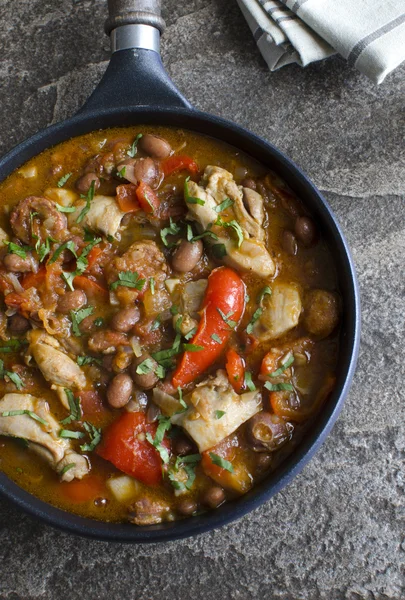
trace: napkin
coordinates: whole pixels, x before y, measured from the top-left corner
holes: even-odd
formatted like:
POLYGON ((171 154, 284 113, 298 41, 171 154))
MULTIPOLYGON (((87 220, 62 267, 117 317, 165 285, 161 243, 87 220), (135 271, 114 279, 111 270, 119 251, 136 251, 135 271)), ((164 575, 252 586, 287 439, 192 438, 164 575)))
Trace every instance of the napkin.
POLYGON ((377 83, 381 83, 388 74, 405 60, 405 0, 237 0, 240 7, 251 29, 255 40, 265 60, 272 71, 291 63, 296 63, 302 66, 338 53, 364 74, 377 83))

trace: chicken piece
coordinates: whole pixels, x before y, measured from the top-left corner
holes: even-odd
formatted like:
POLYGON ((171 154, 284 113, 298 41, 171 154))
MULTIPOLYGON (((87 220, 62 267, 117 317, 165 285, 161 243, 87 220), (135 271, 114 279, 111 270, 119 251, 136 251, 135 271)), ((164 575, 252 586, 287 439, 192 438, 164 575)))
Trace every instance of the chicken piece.
POLYGON ((236 430, 239 426, 262 409, 261 395, 259 391, 250 392, 239 395, 235 392, 223 370, 218 370, 216 376, 198 384, 187 400, 193 405, 188 410, 173 416, 171 420, 173 424, 182 426, 197 444, 200 452, 204 451, 216 445, 236 430), (217 410, 224 413, 220 419, 216 418, 217 410))
POLYGON ((62 481, 70 481, 75 478, 80 479, 89 472, 90 468, 86 458, 73 450, 69 439, 57 437, 61 426, 49 411, 49 407, 46 401, 28 394, 8 393, 0 401, 0 435, 22 438, 28 442, 28 447, 45 460, 54 470, 60 474, 62 481), (9 416, 3 416, 12 411, 28 411, 47 423, 42 423, 26 413, 9 416), (63 473, 63 469, 70 465, 73 466, 63 473))
POLYGON ((297 288, 293 285, 281 282, 272 284, 272 294, 264 296, 263 303, 263 311, 260 317, 256 322, 253 328, 253 335, 257 337, 261 342, 272 339, 278 338, 296 326, 298 323, 302 308, 301 298, 297 288))
MULTIPOLYGON (((58 341, 53 337, 38 329, 27 332, 27 337, 29 344, 26 354, 26 362, 28 366, 32 357, 41 371, 45 379, 55 385, 70 388, 83 389, 86 385, 86 378, 80 367, 69 356, 63 352, 62 348, 58 341)), ((69 408, 65 403, 64 407, 69 408)))
POLYGON ((210 245, 223 244, 227 253, 223 259, 226 264, 265 277, 273 276, 276 268, 274 262, 265 246, 265 233, 262 226, 264 214, 262 197, 258 193, 253 199, 251 195, 247 206, 255 206, 253 212, 254 216, 247 211, 243 199, 243 188, 236 185, 231 173, 219 167, 207 165, 200 186, 193 181, 188 182, 189 195, 203 200, 204 204, 188 204, 189 212, 189 217, 197 222, 200 232, 209 230, 218 235, 218 240, 211 237, 204 238, 210 245), (232 228, 219 225, 213 225, 220 215, 223 222, 236 221, 239 225, 243 235, 243 242, 238 246, 232 234, 232 228), (216 207, 228 198, 234 203, 219 214, 216 207))
POLYGON ((184 285, 184 292, 181 298, 182 310, 181 312, 188 315, 194 319, 199 319, 199 313, 203 300, 208 283, 207 278, 194 281, 188 282, 184 285))
POLYGON ((53 201, 41 197, 29 196, 18 203, 11 212, 10 219, 10 223, 14 233, 20 240, 26 244, 30 244, 36 235, 42 240, 50 237, 57 241, 63 241, 68 234, 66 216, 58 210, 53 201))
MULTIPOLYGON (((168 270, 168 266, 164 256, 154 241, 148 240, 135 242, 121 257, 116 257, 105 269, 107 280, 110 285, 119 280, 119 274, 125 272, 137 273, 140 279, 144 279, 147 283, 153 276, 155 284, 155 289, 158 290, 163 284, 167 276, 168 270)), ((127 287, 124 285, 116 288, 115 293, 121 303, 126 304, 131 304, 139 296, 139 291, 135 288, 127 287)))
POLYGON ((55 202, 60 205, 65 207, 69 207, 73 205, 80 196, 72 190, 68 190, 64 188, 55 188, 47 188, 44 193, 44 196, 55 202))
MULTIPOLYGON (((80 225, 108 236, 114 237, 118 239, 118 233, 122 219, 127 214, 121 211, 114 197, 98 195, 91 201, 89 210, 80 223, 80 225)), ((75 225, 79 216, 86 204, 86 201, 81 201, 76 204, 76 211, 68 215, 69 226, 75 225)))

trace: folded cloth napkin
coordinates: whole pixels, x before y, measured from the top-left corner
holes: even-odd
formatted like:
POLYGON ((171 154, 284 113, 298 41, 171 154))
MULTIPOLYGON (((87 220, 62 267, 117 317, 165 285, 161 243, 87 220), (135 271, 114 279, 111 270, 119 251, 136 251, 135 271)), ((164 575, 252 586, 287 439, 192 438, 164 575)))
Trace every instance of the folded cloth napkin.
POLYGON ((405 60, 405 0, 237 0, 265 60, 272 71, 291 63, 298 63, 301 67, 339 52, 348 62, 377 83, 381 83, 388 74, 405 60))

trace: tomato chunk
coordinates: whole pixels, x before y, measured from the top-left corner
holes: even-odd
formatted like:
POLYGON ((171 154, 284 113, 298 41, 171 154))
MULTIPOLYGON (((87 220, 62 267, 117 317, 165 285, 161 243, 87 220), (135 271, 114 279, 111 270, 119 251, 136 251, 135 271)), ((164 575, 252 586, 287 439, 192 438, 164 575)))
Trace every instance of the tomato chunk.
POLYGON ((160 206, 160 202, 158 197, 151 187, 142 181, 141 181, 139 185, 136 190, 136 197, 138 201, 140 206, 145 213, 155 213, 160 206))
POLYGON ((166 177, 178 171, 184 170, 188 170, 190 173, 194 174, 199 171, 199 166, 194 160, 189 157, 185 155, 180 155, 178 156, 174 155, 165 160, 161 165, 161 167, 165 177, 166 177))
POLYGON ((209 450, 203 452, 201 464, 205 474, 222 486, 239 493, 245 493, 252 485, 252 477, 245 462, 242 448, 234 445, 236 441, 234 436, 230 436, 209 450), (219 460, 217 458, 226 460, 225 464, 230 470, 222 467, 214 462, 219 460))
MULTIPOLYGON (((162 460, 156 448, 147 441, 146 434, 150 433, 154 439, 157 427, 156 423, 147 423, 145 414, 140 412, 129 412, 123 414, 104 431, 102 441, 96 451, 101 457, 113 463, 118 469, 148 485, 158 485, 162 478, 162 460)), ((162 443, 165 447, 169 448, 168 440, 164 439, 162 443)))
POLYGON ((137 186, 133 184, 124 184, 116 187, 116 198, 120 209, 124 212, 135 212, 140 210, 141 208, 137 195, 137 186))

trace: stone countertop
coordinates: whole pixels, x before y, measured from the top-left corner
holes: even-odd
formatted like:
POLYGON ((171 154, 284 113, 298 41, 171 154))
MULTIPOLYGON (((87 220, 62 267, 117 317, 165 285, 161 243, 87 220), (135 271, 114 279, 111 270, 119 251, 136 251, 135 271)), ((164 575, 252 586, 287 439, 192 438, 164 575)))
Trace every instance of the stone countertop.
MULTIPOLYGON (((404 67, 398 69, 378 88, 337 56, 303 69, 293 65, 269 74, 234 0, 166 0, 164 14, 168 26, 162 43, 163 60, 176 85, 196 107, 232 119, 271 141, 300 165, 325 194, 341 224, 351 246, 361 286, 363 309, 363 333, 358 369, 341 417, 321 450, 290 485, 265 505, 233 524, 199 537, 160 545, 124 546, 77 538, 44 526, 0 499, 0 600, 113 599, 149 600, 153 598, 262 600, 403 600, 405 596, 405 478, 404 309, 405 305, 404 136, 404 67)), ((42 128, 73 114, 95 86, 107 64, 109 42, 102 32, 107 9, 103 0, 2 0, 0 7, 0 153, 42 128)))

